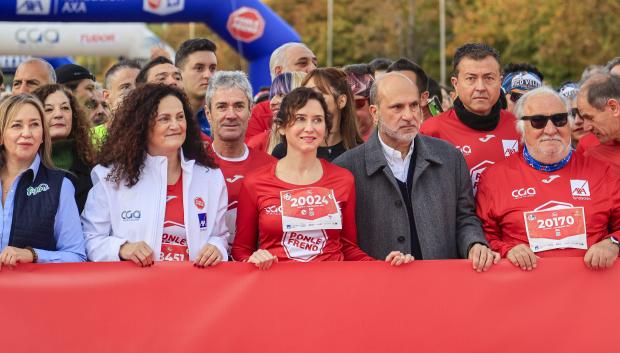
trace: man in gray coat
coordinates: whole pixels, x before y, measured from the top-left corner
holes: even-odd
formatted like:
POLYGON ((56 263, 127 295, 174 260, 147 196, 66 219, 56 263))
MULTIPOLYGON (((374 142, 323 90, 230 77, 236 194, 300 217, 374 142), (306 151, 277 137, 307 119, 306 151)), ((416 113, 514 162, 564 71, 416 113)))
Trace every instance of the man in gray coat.
POLYGON ((499 261, 499 255, 489 249, 474 208, 474 202, 468 168, 462 155, 455 147, 444 141, 418 134, 422 116, 419 90, 411 80, 396 71, 380 77, 372 87, 370 111, 377 128, 366 143, 341 155, 334 163, 350 170, 355 177, 357 199, 356 216, 359 246, 374 258, 382 259, 392 250, 410 253, 417 259, 444 259, 469 258, 475 271, 485 271, 499 261))

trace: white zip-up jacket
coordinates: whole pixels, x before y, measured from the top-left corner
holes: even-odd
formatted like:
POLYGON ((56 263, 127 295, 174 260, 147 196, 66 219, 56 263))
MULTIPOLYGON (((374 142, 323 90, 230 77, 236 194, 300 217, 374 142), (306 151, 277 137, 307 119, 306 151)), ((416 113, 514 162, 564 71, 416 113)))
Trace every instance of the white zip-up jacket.
MULTIPOLYGON (((111 181, 106 180, 111 168, 98 165, 91 172, 93 187, 90 191, 81 218, 86 241, 86 249, 89 261, 119 261, 119 249, 126 242, 145 241, 154 252, 154 258, 157 262, 160 258, 167 193, 167 157, 147 155, 138 183, 129 188, 123 180, 119 185, 111 181)), ((184 217, 190 260, 195 260, 203 247, 207 244, 215 245, 222 255, 222 260, 227 261, 227 241, 229 234, 225 221, 228 199, 224 177, 220 170, 208 168, 195 164, 195 160, 186 160, 180 151, 182 169, 184 217)))

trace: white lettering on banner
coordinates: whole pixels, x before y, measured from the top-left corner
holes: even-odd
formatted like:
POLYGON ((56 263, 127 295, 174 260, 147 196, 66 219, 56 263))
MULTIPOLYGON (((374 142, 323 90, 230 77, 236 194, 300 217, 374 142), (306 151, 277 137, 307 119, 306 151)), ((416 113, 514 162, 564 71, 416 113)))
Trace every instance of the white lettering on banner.
POLYGON ((583 207, 574 207, 568 204, 551 201, 530 212, 524 212, 524 222, 529 244, 532 251, 537 252, 555 249, 573 248, 580 249, 587 249, 587 240, 585 214, 583 207))
POLYGON ((576 180, 570 179, 571 188, 571 192, 573 199, 582 200, 590 200, 590 196, 591 196, 590 192, 589 183, 587 180, 576 180))
POLYGON ((532 197, 536 195, 536 191, 535 188, 531 187, 526 187, 528 188, 522 188, 513 190, 511 194, 513 198, 517 199, 529 197, 532 197))
POLYGON ((519 151, 518 140, 502 140, 503 149, 505 158, 506 157, 508 157, 513 154, 518 152, 519 151))
POLYGON ((323 250, 327 241, 327 235, 324 230, 310 230, 312 231, 294 232, 284 232, 281 243, 288 257, 291 259, 304 262, 310 261, 323 252, 323 250))
POLYGON ((51 0, 17 0, 16 5, 16 15, 49 15, 51 6, 51 0))
POLYGON ((15 38, 18 43, 23 44, 55 44, 59 42, 60 38, 59 32, 55 29, 47 28, 49 29, 27 28, 19 28, 15 33, 15 38))
POLYGON ((470 169, 470 173, 472 182, 473 191, 474 195, 475 195, 477 191, 477 187, 482 173, 486 170, 486 168, 494 164, 494 162, 486 160, 477 165, 470 169))
POLYGON ((65 0, 65 1, 61 9, 61 13, 86 13, 87 11, 86 5, 84 1, 82 0, 65 0))
POLYGON ((184 4, 185 0, 143 0, 143 11, 154 14, 162 16, 168 15, 173 13, 180 12, 184 10, 184 4))

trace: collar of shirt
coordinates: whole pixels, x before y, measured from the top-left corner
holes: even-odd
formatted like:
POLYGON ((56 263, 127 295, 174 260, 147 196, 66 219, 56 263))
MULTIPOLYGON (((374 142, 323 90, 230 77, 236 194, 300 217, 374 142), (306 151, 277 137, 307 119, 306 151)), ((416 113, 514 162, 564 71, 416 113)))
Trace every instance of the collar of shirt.
POLYGON ((242 155, 243 156, 230 158, 231 157, 224 157, 218 153, 215 149, 213 145, 211 146, 216 155, 221 159, 225 161, 232 162, 239 162, 244 161, 248 158, 249 154, 249 149, 245 143, 243 144, 244 148, 244 151, 242 155))
POLYGON ((404 159, 401 152, 389 146, 383 142, 379 133, 378 135, 379 141, 382 147, 383 153, 394 176, 400 181, 406 183, 407 179, 407 174, 411 159, 412 154, 414 147, 414 140, 412 139, 410 147, 407 154, 404 159))

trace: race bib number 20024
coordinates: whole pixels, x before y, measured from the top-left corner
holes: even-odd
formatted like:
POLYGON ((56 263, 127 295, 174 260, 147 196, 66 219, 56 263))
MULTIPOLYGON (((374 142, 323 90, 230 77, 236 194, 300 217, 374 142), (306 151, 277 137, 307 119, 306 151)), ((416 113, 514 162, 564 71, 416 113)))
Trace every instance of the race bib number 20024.
POLYGON ((321 187, 308 187, 300 189, 281 191, 282 219, 283 232, 314 230, 333 229, 342 229, 341 213, 335 198, 333 190, 321 187))

